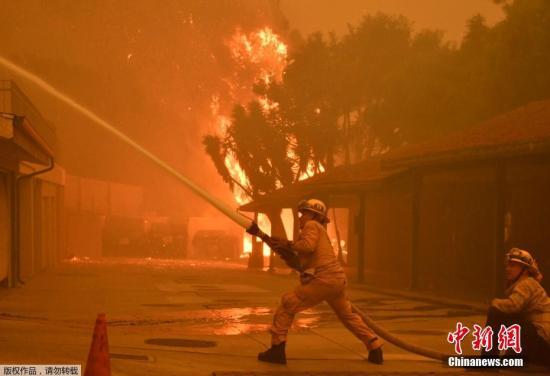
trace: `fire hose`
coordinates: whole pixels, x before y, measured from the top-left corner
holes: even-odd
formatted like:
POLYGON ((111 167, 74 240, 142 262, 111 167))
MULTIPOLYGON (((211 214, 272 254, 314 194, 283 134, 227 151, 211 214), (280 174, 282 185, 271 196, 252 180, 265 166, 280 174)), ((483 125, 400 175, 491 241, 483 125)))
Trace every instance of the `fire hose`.
POLYGON ((369 327, 379 336, 388 342, 406 351, 429 358, 442 361, 446 363, 448 358, 452 355, 443 353, 423 347, 406 342, 398 337, 397 337, 379 325, 371 319, 355 305, 352 302, 351 306, 354 313, 358 314, 368 327, 369 327))
MULTIPOLYGON (((30 81, 35 85, 83 115, 99 126, 130 146, 181 182, 196 194, 204 199, 225 215, 242 227, 249 233, 260 238, 293 269, 301 271, 300 263, 296 254, 289 248, 281 247, 273 242, 271 237, 261 231, 255 222, 239 214, 229 206, 209 193, 157 156, 139 144, 131 138, 87 108, 83 106, 39 77, 0 55, 0 65, 6 68, 21 77, 30 81)), ((352 304, 352 308, 375 333, 387 341, 407 351, 423 356, 443 361, 447 359, 448 355, 410 344, 396 337, 375 323, 356 306, 352 304)))
MULTIPOLYGON (((412 353, 437 360, 446 362, 450 355, 429 349, 409 343, 392 334, 372 320, 362 311, 358 307, 352 303, 351 306, 353 312, 359 315, 364 322, 369 327, 379 336, 388 342, 400 348, 412 353)), ((278 254, 289 267, 301 273, 303 272, 298 256, 289 246, 282 246, 273 240, 273 238, 261 231, 256 223, 253 221, 250 227, 246 231, 250 234, 258 237, 272 249, 274 253, 278 254)))

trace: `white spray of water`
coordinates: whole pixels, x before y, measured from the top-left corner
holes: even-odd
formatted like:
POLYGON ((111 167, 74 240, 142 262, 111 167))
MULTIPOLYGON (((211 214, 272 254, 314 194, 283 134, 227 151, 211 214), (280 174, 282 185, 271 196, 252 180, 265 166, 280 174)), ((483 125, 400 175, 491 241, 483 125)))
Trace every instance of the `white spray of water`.
POLYGON ((125 134, 107 122, 85 107, 76 102, 65 94, 56 89, 42 79, 1 56, 0 57, 0 64, 9 70, 21 77, 28 80, 49 94, 65 103, 97 124, 127 144, 131 146, 137 151, 142 154, 183 183, 195 193, 204 199, 215 207, 220 211, 242 227, 247 228, 251 227, 251 220, 241 215, 222 201, 213 196, 158 157, 140 145, 125 134))

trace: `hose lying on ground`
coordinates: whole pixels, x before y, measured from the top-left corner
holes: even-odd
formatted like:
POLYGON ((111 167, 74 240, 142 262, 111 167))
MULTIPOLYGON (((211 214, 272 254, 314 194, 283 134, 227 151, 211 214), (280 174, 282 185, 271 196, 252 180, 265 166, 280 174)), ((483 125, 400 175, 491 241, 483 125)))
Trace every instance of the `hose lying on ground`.
POLYGON ((404 350, 426 357, 446 362, 450 355, 429 349, 406 342, 390 333, 390 332, 379 325, 371 319, 355 305, 352 302, 351 306, 354 313, 358 314, 368 327, 369 327, 379 336, 388 342, 404 350))

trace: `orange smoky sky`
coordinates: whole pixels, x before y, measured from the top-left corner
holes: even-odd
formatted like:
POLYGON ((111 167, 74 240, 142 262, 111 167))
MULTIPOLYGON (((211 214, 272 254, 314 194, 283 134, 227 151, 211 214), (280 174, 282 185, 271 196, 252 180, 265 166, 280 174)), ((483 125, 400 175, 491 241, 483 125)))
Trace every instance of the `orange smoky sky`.
POLYGON ((281 8, 290 23, 291 27, 296 28, 306 35, 316 31, 329 32, 333 31, 338 35, 346 33, 348 24, 356 24, 365 14, 374 14, 378 12, 403 15, 413 22, 415 30, 427 28, 445 31, 445 39, 459 43, 465 30, 466 21, 474 15, 479 13, 485 17, 489 25, 496 23, 504 17, 501 7, 497 5, 491 0, 336 0, 281 0, 281 8))

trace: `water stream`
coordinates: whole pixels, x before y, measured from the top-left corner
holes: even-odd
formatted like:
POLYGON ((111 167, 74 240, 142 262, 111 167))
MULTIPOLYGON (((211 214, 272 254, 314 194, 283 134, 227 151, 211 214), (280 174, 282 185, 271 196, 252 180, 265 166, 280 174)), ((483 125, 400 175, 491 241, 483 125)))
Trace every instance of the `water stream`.
POLYGON ((17 65, 4 57, 0 56, 0 64, 17 75, 29 81, 46 92, 69 106, 89 119, 95 124, 106 130, 130 146, 183 183, 195 193, 207 201, 225 215, 242 227, 247 228, 251 226, 251 221, 223 202, 209 193, 154 154, 139 144, 124 133, 106 121, 101 118, 92 111, 78 103, 67 95, 58 90, 42 79, 34 74, 17 65))

